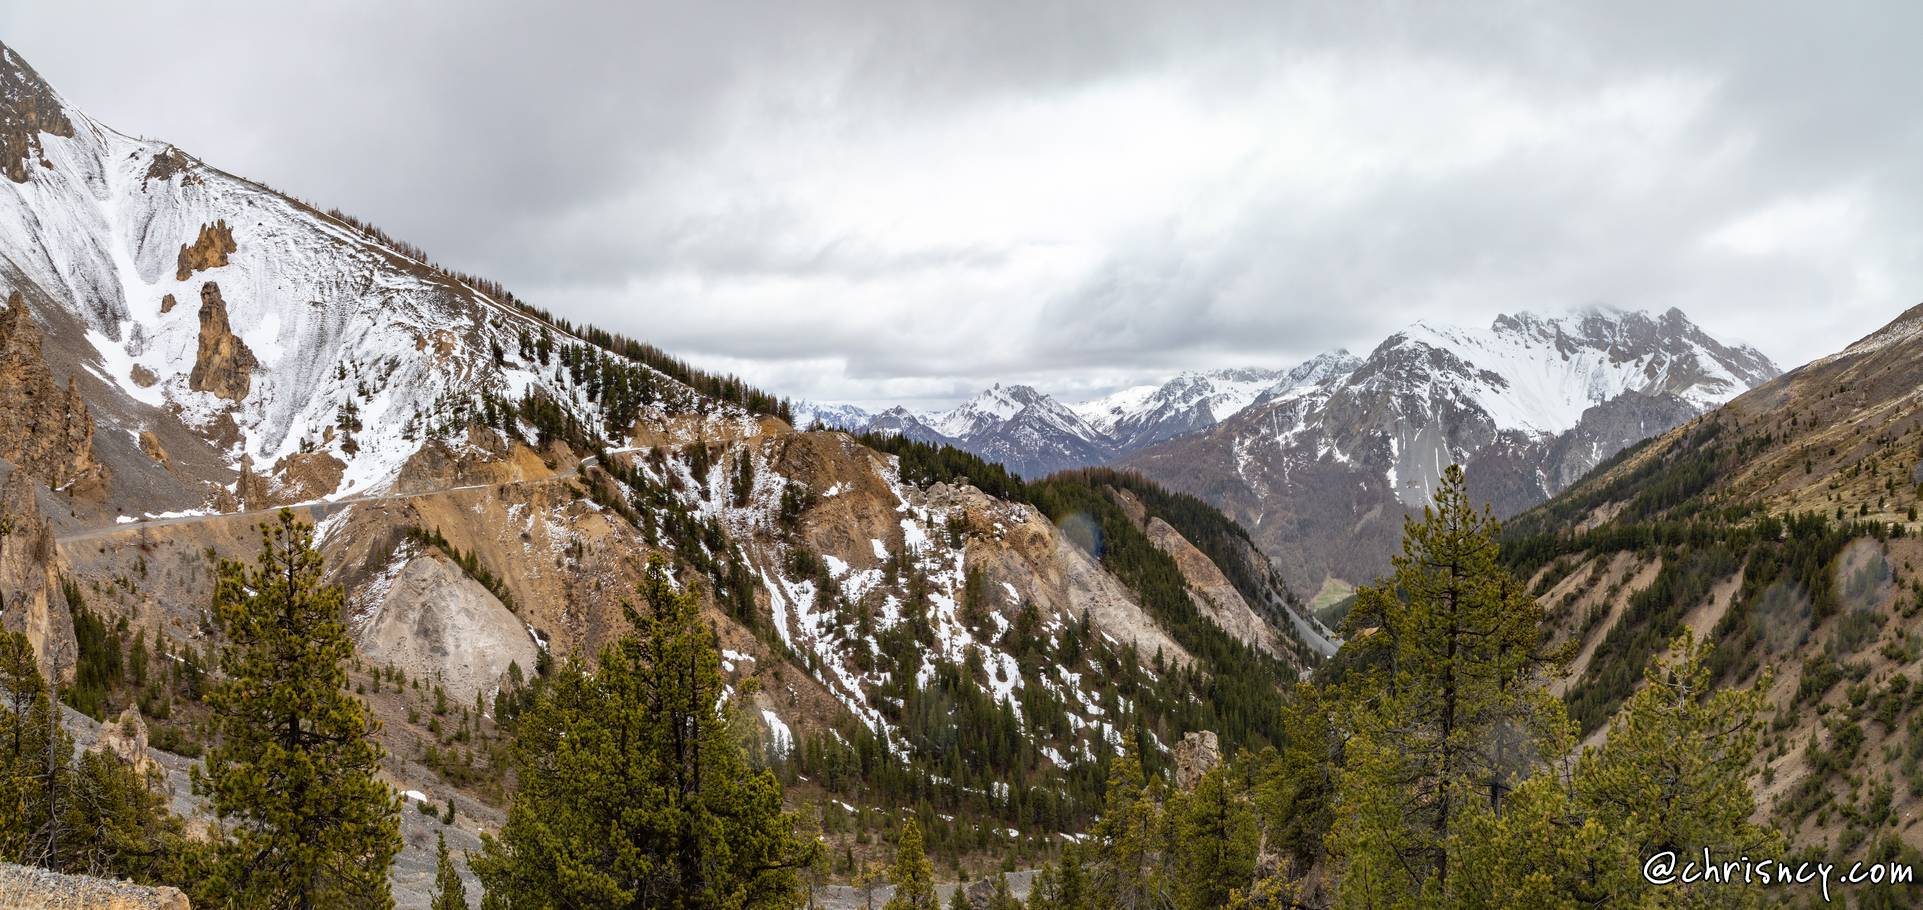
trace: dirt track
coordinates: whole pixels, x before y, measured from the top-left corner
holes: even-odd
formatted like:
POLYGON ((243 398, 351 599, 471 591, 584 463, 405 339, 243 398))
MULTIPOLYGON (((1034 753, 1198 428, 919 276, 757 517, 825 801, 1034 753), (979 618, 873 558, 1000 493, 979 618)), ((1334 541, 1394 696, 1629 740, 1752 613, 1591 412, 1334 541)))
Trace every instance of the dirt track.
POLYGON ((264 517, 276 514, 284 508, 303 513, 308 520, 317 522, 355 504, 395 501, 441 495, 464 491, 560 481, 574 477, 597 459, 591 456, 551 476, 519 481, 471 484, 418 492, 372 494, 327 501, 294 504, 242 511, 147 519, 81 530, 58 536, 55 543, 65 545, 148 529, 177 525, 264 517))

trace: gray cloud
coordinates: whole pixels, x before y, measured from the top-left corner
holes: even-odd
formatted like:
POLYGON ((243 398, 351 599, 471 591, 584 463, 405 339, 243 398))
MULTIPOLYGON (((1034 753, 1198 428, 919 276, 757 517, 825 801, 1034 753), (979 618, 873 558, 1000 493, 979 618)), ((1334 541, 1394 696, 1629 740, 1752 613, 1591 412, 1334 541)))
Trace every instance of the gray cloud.
POLYGON ((227 2, 169 6, 127 2, 23 5, 0 12, 0 34, 81 108, 124 130, 166 138, 223 167, 372 220, 454 267, 499 278, 523 296, 804 397, 939 402, 996 379, 1033 382, 1072 397, 1190 367, 1289 363, 1335 345, 1362 349, 1415 318, 1482 323, 1501 310, 1680 306, 1713 332, 1753 342, 1788 366, 1841 347, 1915 302, 1923 272, 1923 137, 1909 41, 1923 30, 1923 9, 1910 4, 1439 4, 1097 3, 335 4, 305 9, 227 2))

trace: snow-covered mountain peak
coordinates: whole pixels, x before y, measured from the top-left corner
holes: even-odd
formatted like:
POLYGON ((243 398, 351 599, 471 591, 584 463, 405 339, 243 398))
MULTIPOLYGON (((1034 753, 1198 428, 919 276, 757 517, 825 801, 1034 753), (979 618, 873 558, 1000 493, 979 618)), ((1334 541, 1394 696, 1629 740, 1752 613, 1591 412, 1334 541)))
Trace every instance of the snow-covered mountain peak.
POLYGON ((876 416, 856 405, 805 401, 797 401, 792 404, 793 424, 797 429, 811 429, 820 428, 858 431, 876 416))
POLYGON ((1709 336, 1675 308, 1657 317, 1643 311, 1591 309, 1567 316, 1549 318, 1535 313, 1501 314, 1485 330, 1421 321, 1390 337, 1372 353, 1357 379, 1430 382, 1431 394, 1443 394, 1472 403, 1491 417, 1497 428, 1547 436, 1574 428, 1588 408, 1632 391, 1652 395, 1673 395, 1701 408, 1718 403, 1776 374, 1775 366, 1752 348, 1724 345, 1709 336))
POLYGON ((1277 388, 1297 382, 1297 370, 1277 371, 1263 368, 1245 367, 1202 371, 1184 371, 1158 385, 1133 387, 1075 406, 1076 412, 1116 440, 1118 447, 1125 451, 1203 429, 1235 414, 1277 388))
POLYGON ((1062 408, 1052 399, 1029 385, 996 383, 957 407, 948 410, 924 415, 923 422, 943 435, 959 438, 979 433, 988 428, 1011 419, 1024 410, 1038 405, 1046 409, 1062 408))
POLYGON ((1143 406, 1162 386, 1155 384, 1145 384, 1125 388, 1097 398, 1068 406, 1092 426, 1111 435, 1120 420, 1139 411, 1143 406))
POLYGON ((1284 372, 1281 380, 1274 388, 1283 389, 1328 382, 1345 377, 1361 365, 1362 360, 1342 347, 1317 355, 1284 372))

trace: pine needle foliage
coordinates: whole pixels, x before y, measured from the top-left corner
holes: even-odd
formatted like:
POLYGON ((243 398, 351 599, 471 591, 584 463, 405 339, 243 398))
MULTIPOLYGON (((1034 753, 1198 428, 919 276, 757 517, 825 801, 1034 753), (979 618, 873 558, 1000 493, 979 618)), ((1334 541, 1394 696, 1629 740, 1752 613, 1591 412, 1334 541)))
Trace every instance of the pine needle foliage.
POLYGON ((388 870, 401 847, 397 797, 377 776, 383 752, 373 737, 379 727, 364 705, 347 690, 346 662, 353 652, 343 619, 343 590, 322 582, 322 559, 314 544, 312 526, 297 521, 290 510, 282 510, 274 521, 261 525, 261 549, 255 563, 222 562, 214 599, 215 619, 225 640, 219 662, 222 677, 207 692, 217 742, 194 777, 195 792, 208 799, 226 834, 211 887, 230 906, 252 908, 390 908, 388 870))
POLYGON ((783 810, 781 785, 771 772, 753 773, 732 725, 737 697, 724 698, 718 648, 713 632, 701 623, 699 592, 671 582, 664 560, 650 562, 643 593, 646 611, 628 610, 634 630, 605 649, 594 672, 574 663, 556 671, 520 719, 514 759, 521 784, 499 837, 487 836, 470 865, 485 887, 487 908, 714 908, 722 910, 793 907, 799 894, 799 873, 813 862, 820 845, 798 834, 796 816, 783 810))

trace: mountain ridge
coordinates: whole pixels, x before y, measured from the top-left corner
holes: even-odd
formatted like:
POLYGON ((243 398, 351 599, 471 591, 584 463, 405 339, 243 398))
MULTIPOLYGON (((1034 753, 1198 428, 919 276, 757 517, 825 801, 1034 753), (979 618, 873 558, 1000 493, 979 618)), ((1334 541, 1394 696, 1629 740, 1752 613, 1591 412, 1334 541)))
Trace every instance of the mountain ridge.
POLYGON ((1119 463, 1215 503, 1254 531, 1297 590, 1317 590, 1332 582, 1361 583, 1383 570, 1399 538, 1402 515, 1423 505, 1449 463, 1464 464, 1474 494, 1509 515, 1550 496, 1622 447, 1662 431, 1777 373, 1775 366, 1752 348, 1721 345, 1673 308, 1663 314, 1590 311, 1566 317, 1503 314, 1482 330, 1419 323, 1389 336, 1352 369, 1317 383, 1267 396, 1202 433, 1171 440, 1124 457, 1119 463))
POLYGON ((1923 665, 1911 631, 1923 585, 1914 568, 1922 561, 1923 413, 1916 391, 1923 380, 1923 308, 1914 307, 1843 350, 1791 370, 1608 459, 1555 497, 1516 516, 1504 528, 1503 559, 1529 582, 1551 617, 1553 634, 1577 655, 1561 688, 1573 718, 1592 733, 1630 696, 1653 656, 1684 630, 1715 644, 1711 684, 1723 687, 1760 685, 1773 721, 1763 741, 1763 765, 1752 772, 1762 812, 1796 844, 1835 844, 1889 838, 1913 850, 1920 845, 1917 830, 1883 820, 1910 816, 1923 802, 1923 726, 1907 693, 1923 665), (1859 795, 1859 781, 1882 781, 1859 795))
MULTIPOLYGON (((930 836, 965 844, 981 818, 1006 822, 992 836, 1047 846, 1090 820, 1103 762, 1125 745, 1160 763, 1185 734, 1205 727, 1240 745, 1274 742, 1282 687, 1311 669, 1329 644, 1274 575, 1205 504, 1131 479, 1065 478, 1032 495, 1075 508, 1058 512, 1004 496, 985 462, 941 477, 843 432, 796 431, 789 405, 732 377, 705 374, 646 344, 541 312, 489 281, 448 271, 374 227, 219 170, 161 141, 128 138, 67 105, 5 49, 0 122, 26 151, 20 179, 0 181, 0 281, 21 302, 0 312, 0 367, 37 401, 16 411, 36 427, 60 427, 57 447, 0 450, 0 523, 21 531, 0 545, 0 628, 27 630, 42 668, 65 678, 136 636, 202 674, 222 632, 208 623, 213 559, 248 559, 260 542, 253 523, 282 506, 311 521, 359 657, 353 684, 370 688, 393 780, 435 799, 497 806, 507 787, 487 695, 514 696, 553 659, 590 659, 629 626, 629 600, 652 558, 667 562, 678 585, 697 588, 760 764, 811 783, 806 798, 850 807, 845 848, 874 853, 876 819, 918 800, 948 811, 930 836), (452 694, 466 739, 418 693, 452 694), (1100 543, 1080 533, 1095 516, 1108 523, 1100 543)), ((171 715, 149 714, 157 740, 192 746, 206 709, 178 688, 171 715)), ((1029 390, 999 390, 1024 402, 1001 423, 1081 419, 1029 390)), ((92 711, 142 711, 143 692, 93 692, 92 711)), ((412 840, 403 867, 433 867, 412 840)))
POLYGON ((995 386, 950 409, 917 413, 899 406, 877 414, 846 406, 803 405, 827 425, 956 446, 1006 466, 1025 477, 1097 465, 1124 466, 1214 503, 1258 534, 1265 551, 1283 564, 1290 587, 1311 592, 1332 583, 1359 584, 1383 569, 1399 535, 1401 515, 1423 506, 1446 464, 1465 463, 1475 493, 1507 516, 1542 501, 1626 445, 1662 432, 1779 373, 1775 364, 1752 346, 1720 343, 1674 307, 1659 313, 1588 306, 1565 315, 1500 314, 1482 328, 1424 320, 1391 334, 1362 357, 1332 350, 1284 370, 1250 368, 1181 372, 1160 384, 1132 387, 1068 407, 1029 386, 995 386), (1353 536, 1361 546, 1333 543, 1353 536))

